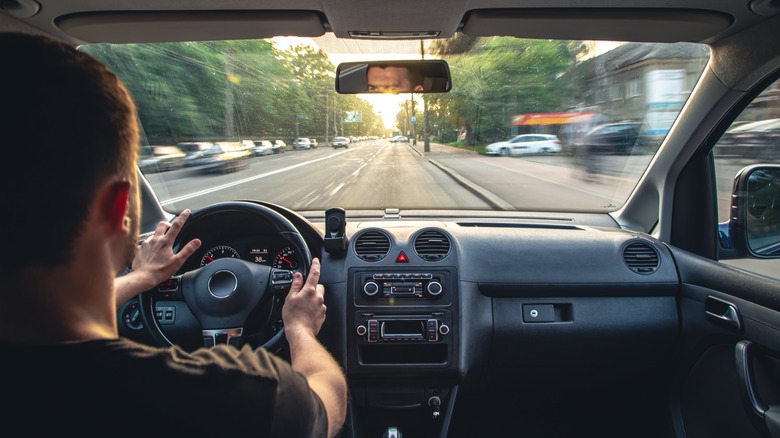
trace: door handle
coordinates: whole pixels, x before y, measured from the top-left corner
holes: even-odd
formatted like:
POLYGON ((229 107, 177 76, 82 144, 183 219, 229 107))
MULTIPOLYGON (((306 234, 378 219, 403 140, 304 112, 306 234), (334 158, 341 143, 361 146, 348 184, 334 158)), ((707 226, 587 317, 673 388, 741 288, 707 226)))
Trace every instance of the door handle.
POLYGON ((741 399, 746 410, 750 421, 761 433, 768 437, 775 438, 780 438, 780 406, 770 406, 761 401, 752 372, 753 352, 754 347, 752 342, 746 340, 742 340, 736 343, 735 351, 738 385, 741 399))
POLYGON ((708 320, 728 327, 738 332, 741 330, 741 321, 739 311, 736 305, 712 296, 708 296, 705 301, 705 315, 708 320))

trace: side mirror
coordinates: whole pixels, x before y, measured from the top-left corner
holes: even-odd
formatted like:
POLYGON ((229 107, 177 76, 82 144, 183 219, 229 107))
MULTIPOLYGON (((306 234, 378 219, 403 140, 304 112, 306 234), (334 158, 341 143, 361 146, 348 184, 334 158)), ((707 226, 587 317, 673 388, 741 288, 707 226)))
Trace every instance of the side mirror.
POLYGON ((736 176, 732 192, 731 215, 728 222, 719 225, 720 245, 723 251, 722 258, 736 258, 745 254, 757 258, 780 258, 780 165, 759 164, 746 167, 740 170, 736 176))
POLYGON ((380 94, 423 93, 442 93, 449 92, 451 88, 451 78, 448 64, 442 60, 421 60, 411 61, 398 60, 396 61, 360 62, 343 63, 339 64, 336 74, 336 91, 341 94, 361 94, 365 93, 380 94))

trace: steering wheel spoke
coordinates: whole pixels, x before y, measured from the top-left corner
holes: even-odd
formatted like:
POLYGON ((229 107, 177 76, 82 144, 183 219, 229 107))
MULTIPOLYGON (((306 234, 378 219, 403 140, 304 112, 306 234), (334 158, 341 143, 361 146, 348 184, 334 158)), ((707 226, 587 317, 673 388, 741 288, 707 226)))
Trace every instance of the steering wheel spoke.
POLYGON ((211 347, 218 344, 227 344, 232 345, 237 348, 240 348, 243 344, 243 327, 237 327, 239 328, 223 329, 206 329, 202 330, 204 347, 211 347))

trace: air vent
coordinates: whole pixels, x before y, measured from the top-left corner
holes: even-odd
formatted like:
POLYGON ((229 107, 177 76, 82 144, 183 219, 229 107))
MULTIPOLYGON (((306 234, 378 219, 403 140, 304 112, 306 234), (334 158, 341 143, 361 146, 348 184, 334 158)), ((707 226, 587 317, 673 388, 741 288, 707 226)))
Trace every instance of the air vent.
POLYGON ((656 271, 659 266, 659 258, 658 254, 654 248, 648 244, 640 242, 635 242, 626 246, 623 252, 623 257, 626 264, 632 271, 641 274, 650 274, 656 271))
POLYGON ((359 258, 365 261, 378 261, 382 259, 388 254, 390 247, 390 242, 388 236, 383 233, 376 231, 369 231, 360 235, 355 241, 354 248, 356 253, 359 258))
POLYGON ((414 242, 415 251, 420 258, 427 261, 436 261, 444 259, 449 254, 450 248, 450 241, 447 235, 439 231, 433 230, 425 231, 418 235, 414 242))

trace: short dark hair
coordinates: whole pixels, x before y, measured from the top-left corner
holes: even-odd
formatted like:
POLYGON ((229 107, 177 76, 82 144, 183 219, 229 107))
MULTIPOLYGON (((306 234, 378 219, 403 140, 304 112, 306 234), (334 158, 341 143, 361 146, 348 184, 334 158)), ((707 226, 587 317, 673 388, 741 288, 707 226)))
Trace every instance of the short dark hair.
POLYGON ((4 61, 0 74, 3 92, 0 102, 0 119, 3 126, 0 140, 3 144, 2 174, 6 182, 2 201, 7 205, 0 221, 5 249, 0 260, 0 271, 4 274, 26 266, 55 266, 63 264, 71 253, 100 185, 112 177, 121 176, 135 181, 138 140, 138 126, 134 103, 128 91, 119 78, 100 62, 68 45, 44 37, 15 33, 0 33, 0 52, 4 61))

